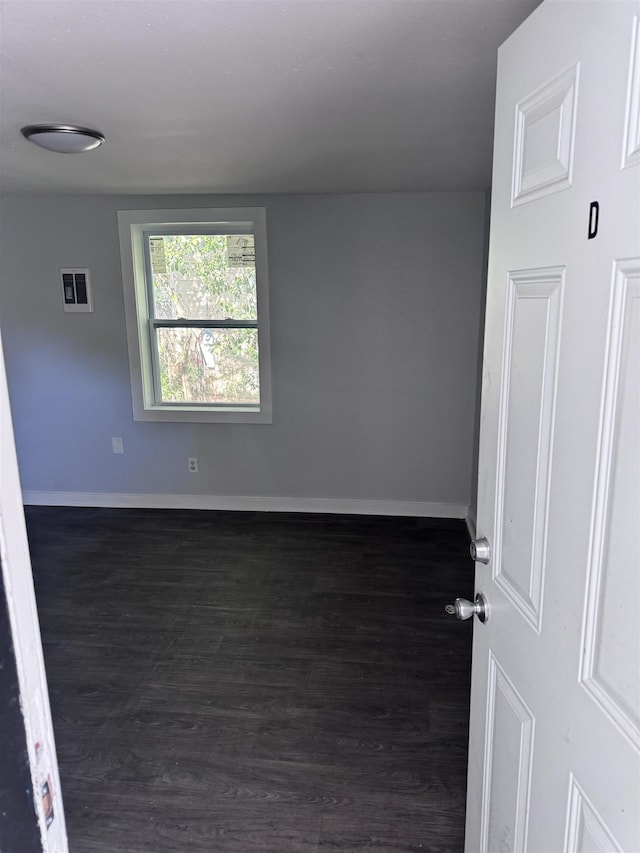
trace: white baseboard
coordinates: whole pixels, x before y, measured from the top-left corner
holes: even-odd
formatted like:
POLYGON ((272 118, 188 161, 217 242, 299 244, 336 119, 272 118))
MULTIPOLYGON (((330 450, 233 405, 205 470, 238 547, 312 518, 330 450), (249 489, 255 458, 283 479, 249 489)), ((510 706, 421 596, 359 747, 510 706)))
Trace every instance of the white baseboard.
POLYGON ((461 504, 407 501, 389 501, 346 499, 271 497, 257 496, 226 496, 150 494, 23 491, 23 500, 26 505, 73 506, 125 508, 150 508, 293 512, 451 518, 466 519, 469 506, 461 504))

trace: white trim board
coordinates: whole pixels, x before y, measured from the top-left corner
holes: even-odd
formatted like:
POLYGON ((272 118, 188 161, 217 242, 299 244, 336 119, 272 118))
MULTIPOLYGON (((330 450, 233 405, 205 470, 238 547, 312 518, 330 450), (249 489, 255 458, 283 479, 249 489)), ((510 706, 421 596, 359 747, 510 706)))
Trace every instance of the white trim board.
POLYGON ((476 537, 476 521, 474 517, 470 514, 466 516, 465 520, 469 537, 473 541, 476 537))
POLYGON ((23 500, 26 505, 71 506, 135 508, 189 509, 319 513, 450 518, 466 519, 469 507, 463 504, 405 501, 387 501, 348 499, 247 496, 228 496, 157 494, 61 492, 38 491, 23 491, 23 500))

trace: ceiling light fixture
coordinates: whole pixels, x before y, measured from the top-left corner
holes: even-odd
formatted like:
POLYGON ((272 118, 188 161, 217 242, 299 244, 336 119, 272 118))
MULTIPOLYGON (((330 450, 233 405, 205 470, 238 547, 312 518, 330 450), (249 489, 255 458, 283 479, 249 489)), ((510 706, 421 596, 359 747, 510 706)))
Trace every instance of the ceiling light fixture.
POLYGON ((21 129, 22 135, 28 140, 41 147, 51 151, 62 153, 78 153, 94 149, 105 143, 105 137, 98 131, 83 127, 73 125, 53 124, 28 125, 21 129))

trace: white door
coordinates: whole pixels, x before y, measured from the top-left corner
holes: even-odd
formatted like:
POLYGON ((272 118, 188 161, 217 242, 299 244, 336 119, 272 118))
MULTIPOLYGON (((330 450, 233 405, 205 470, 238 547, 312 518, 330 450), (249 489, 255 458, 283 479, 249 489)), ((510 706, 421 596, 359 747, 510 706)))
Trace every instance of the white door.
MULTIPOLYGON (((57 761, 41 641, 14 440, 2 345, 0 341, 0 562, 16 660, 21 708, 24 718, 35 810, 40 829, 43 853, 66 853, 68 848, 57 761)), ((0 776, 2 773, 2 733, 0 733, 0 776)))
POLYGON ((638 523, 640 519, 640 49, 638 45, 638 3, 546 0, 500 50, 499 58, 488 297, 483 376, 477 531, 489 540, 492 552, 489 564, 476 563, 476 587, 490 604, 487 623, 474 619, 474 632, 466 850, 553 853, 557 851, 640 851, 640 560, 638 523))

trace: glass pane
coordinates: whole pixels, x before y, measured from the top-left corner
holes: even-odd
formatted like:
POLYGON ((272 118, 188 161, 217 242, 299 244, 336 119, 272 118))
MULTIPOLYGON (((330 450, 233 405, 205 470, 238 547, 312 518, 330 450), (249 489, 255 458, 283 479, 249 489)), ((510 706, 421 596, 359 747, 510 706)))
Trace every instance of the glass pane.
POLYGON ((255 329, 161 328, 156 331, 159 357, 161 396, 162 402, 223 404, 230 403, 259 404, 258 333, 255 329))
POLYGON ((256 320, 257 312, 254 235, 189 235, 148 235, 152 285, 153 312, 156 319, 217 319, 256 320))

